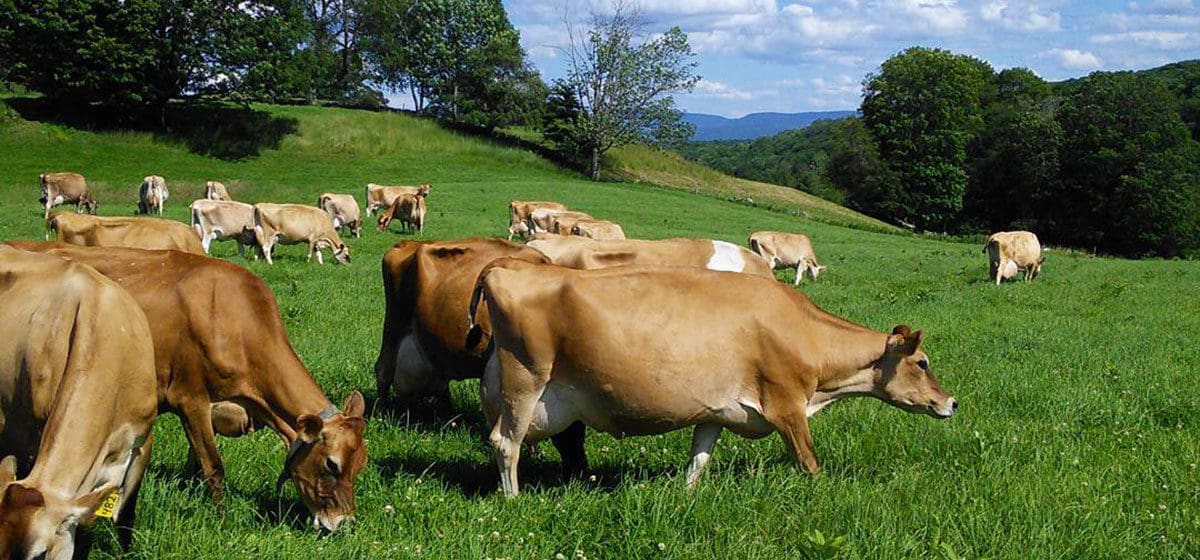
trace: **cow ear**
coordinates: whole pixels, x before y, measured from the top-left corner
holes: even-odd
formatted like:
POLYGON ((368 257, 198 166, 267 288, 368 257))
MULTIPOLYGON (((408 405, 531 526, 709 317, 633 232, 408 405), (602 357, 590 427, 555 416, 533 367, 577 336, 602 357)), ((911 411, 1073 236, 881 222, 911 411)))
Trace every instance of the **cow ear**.
POLYGON ((308 444, 316 443, 319 439, 324 426, 324 422, 318 415, 306 414, 301 416, 297 419, 298 427, 298 435, 301 440, 308 444))
POLYGON ((342 407, 343 414, 348 417, 363 417, 365 412, 365 400, 363 396, 359 391, 355 390, 347 396, 342 407))
POLYGON ((10 455, 1 460, 0 461, 0 486, 11 483, 16 480, 16 472, 17 466, 15 456, 10 455))
POLYGON ((903 337, 909 336, 911 332, 910 327, 902 324, 895 326, 891 334, 896 335, 900 335, 903 337))
POLYGON ((7 486, 3 496, 3 500, 6 506, 10 508, 37 507, 45 507, 45 499, 42 493, 38 490, 34 488, 30 488, 18 483, 12 483, 7 486))

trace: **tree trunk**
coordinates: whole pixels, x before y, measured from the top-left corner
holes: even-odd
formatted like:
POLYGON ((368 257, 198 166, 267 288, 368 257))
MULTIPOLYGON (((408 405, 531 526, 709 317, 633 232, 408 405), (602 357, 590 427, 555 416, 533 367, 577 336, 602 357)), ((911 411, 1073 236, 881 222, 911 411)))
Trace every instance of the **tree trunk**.
POLYGON ((600 181, 600 174, 601 152, 599 147, 592 147, 591 168, 592 181, 600 181))

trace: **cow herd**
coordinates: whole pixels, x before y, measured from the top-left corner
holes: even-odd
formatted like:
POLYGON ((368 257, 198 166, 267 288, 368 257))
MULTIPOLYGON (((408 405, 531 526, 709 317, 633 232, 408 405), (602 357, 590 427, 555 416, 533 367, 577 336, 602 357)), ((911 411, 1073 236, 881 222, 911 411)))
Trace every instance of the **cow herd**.
MULTIPOLYGON (((624 437, 693 429, 686 485, 697 485, 719 435, 725 430, 754 439, 778 432, 803 471, 819 472, 807 418, 843 397, 870 396, 910 412, 948 419, 958 406, 935 378, 919 332, 901 324, 886 333, 863 327, 818 309, 804 294, 777 281, 772 269, 786 267, 815 280, 822 270, 808 236, 757 231, 745 247, 712 239, 627 240, 621 226, 551 201, 511 201, 508 237, 399 242, 382 256, 383 333, 374 369, 378 402, 408 407, 431 395, 443 413, 450 411, 449 382, 480 378, 480 400, 505 495, 518 494, 517 466, 523 445, 551 439, 571 477, 586 473, 585 427, 624 437)), ((214 435, 234 437, 268 427, 288 447, 276 486, 293 481, 318 530, 335 531, 355 515, 354 480, 367 463, 365 401, 357 390, 336 407, 314 380, 289 343, 274 295, 262 280, 237 264, 205 256, 212 241, 228 239, 253 247, 269 262, 276 243, 306 243, 311 254, 328 248, 338 263, 351 259, 337 229, 360 235, 361 217, 353 195, 320 194, 317 206, 236 202, 219 182, 206 183, 205 197, 191 204, 191 226, 155 218, 107 218, 48 210, 66 202, 94 214, 96 203, 79 174, 55 173, 40 176, 47 225, 57 242, 8 241, 0 250, 0 432, 0 558, 68 558, 76 548, 75 530, 101 517, 114 519, 122 545, 129 546, 140 484, 149 461, 155 411, 180 417, 195 469, 217 501, 223 496, 224 469, 214 435)), ((366 186, 366 214, 378 213, 380 230, 393 220, 421 232, 430 188, 366 186)), ((993 234, 985 247, 996 283, 1025 269, 1027 281, 1037 276, 1043 259, 1036 238, 1026 231, 993 234)), ((161 177, 147 176, 139 190, 139 212, 160 214, 168 193, 161 177)))

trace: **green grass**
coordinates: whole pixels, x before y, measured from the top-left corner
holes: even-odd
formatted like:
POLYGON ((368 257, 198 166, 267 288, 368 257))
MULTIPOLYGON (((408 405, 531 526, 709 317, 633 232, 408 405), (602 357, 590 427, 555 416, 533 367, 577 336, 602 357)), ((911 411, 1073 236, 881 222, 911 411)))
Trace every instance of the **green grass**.
MULTIPOLYGON (((869 399, 839 404, 814 418, 813 433, 824 473, 813 479, 798 472, 777 436, 751 442, 726 432, 700 487, 690 494, 682 488, 690 433, 622 440, 590 432, 587 446, 596 480, 561 483, 553 450, 523 464, 523 495, 512 501, 498 496, 495 463, 481 436, 476 382, 458 383, 452 391, 459 417, 418 421, 383 413, 371 419, 368 430, 370 461, 358 483, 358 524, 347 532, 320 539, 307 527, 292 487, 277 502, 271 488, 286 450, 267 432, 219 443, 228 471, 225 506, 216 507, 198 482, 180 477, 187 450, 177 419, 167 415, 158 423, 154 462, 141 502, 133 556, 149 558, 553 558, 558 554, 591 558, 945 558, 1194 558, 1200 555, 1200 356, 1200 262, 1103 260, 1051 251, 1038 282, 995 287, 986 281, 986 262, 979 245, 857 230, 676 190, 625 183, 589 183, 529 153, 452 134, 406 116, 298 107, 259 107, 275 116, 296 119, 299 131, 257 157, 234 162, 207 158, 144 133, 90 133, 8 117, 0 122, 0 239, 42 236, 36 177, 43 170, 77 170, 98 190, 102 214, 131 214, 140 177, 161 173, 171 188, 167 216, 185 221, 187 204, 208 178, 224 180, 240 200, 312 203, 321 190, 361 193, 364 182, 432 182, 425 239, 504 234, 509 198, 552 198, 621 223, 632 237, 707 236, 742 243, 753 229, 798 230, 811 236, 827 272, 801 287, 820 307, 882 331, 902 322, 924 330, 933 369, 961 404, 958 415, 946 422, 910 415, 869 399)), ((216 253, 259 273, 274 289, 296 350, 336 402, 354 388, 371 395, 382 317, 378 258, 402 235, 370 231, 350 243, 354 261, 348 266, 306 264, 302 246, 281 246, 275 266, 238 259, 232 244, 216 244, 216 253)), ((100 522, 96 557, 117 555, 111 527, 100 522)))

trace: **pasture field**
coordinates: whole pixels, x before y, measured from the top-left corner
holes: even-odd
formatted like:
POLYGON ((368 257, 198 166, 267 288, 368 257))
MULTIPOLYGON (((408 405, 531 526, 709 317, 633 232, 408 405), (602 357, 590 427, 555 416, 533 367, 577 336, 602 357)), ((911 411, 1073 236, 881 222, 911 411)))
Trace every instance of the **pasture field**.
MULTIPOLYGON (((561 481, 557 456, 548 444, 537 459, 523 459, 523 495, 510 501, 499 496, 496 465, 485 443, 475 381, 453 385, 456 417, 436 418, 416 407, 408 416, 379 405, 368 423, 369 463, 357 484, 358 524, 324 539, 313 532, 291 484, 278 499, 272 489, 286 449, 270 432, 218 441, 227 466, 226 502, 216 507, 200 482, 182 475, 187 447, 176 417, 160 418, 153 464, 141 497, 133 558, 612 558, 1197 558, 1200 552, 1200 262, 1115 260, 1050 252, 1038 282, 989 284, 981 246, 851 229, 685 192, 629 183, 591 183, 522 151, 442 131, 428 122, 403 116, 319 108, 257 107, 274 118, 293 119, 291 130, 250 158, 211 158, 195 145, 136 132, 96 133, 0 115, 0 239, 42 237, 36 178, 44 170, 74 170, 86 175, 107 215, 132 215, 138 182, 149 173, 164 175, 171 190, 166 217, 187 221, 187 205, 209 179, 222 180, 237 200, 314 203, 323 190, 361 195, 364 183, 433 183, 424 239, 504 235, 508 200, 550 198, 621 223, 630 237, 706 236, 744 244, 748 233, 763 228, 809 233, 826 272, 800 286, 821 308, 881 331, 903 322, 924 331, 933 371, 960 403, 958 414, 945 422, 908 414, 868 398, 841 403, 815 417, 811 427, 823 473, 814 479, 799 472, 777 436, 755 441, 724 433, 700 487, 688 493, 683 478, 691 433, 619 440, 590 431, 587 445, 594 480, 561 481)), ((357 388, 374 404, 374 367, 382 321, 379 257, 403 235, 368 228, 361 239, 348 239, 354 261, 346 267, 305 262, 302 246, 280 246, 275 265, 239 259, 232 243, 215 243, 215 255, 244 265, 271 284, 297 351, 336 404, 357 388)), ((100 522, 94 557, 119 555, 111 525, 100 522)))

